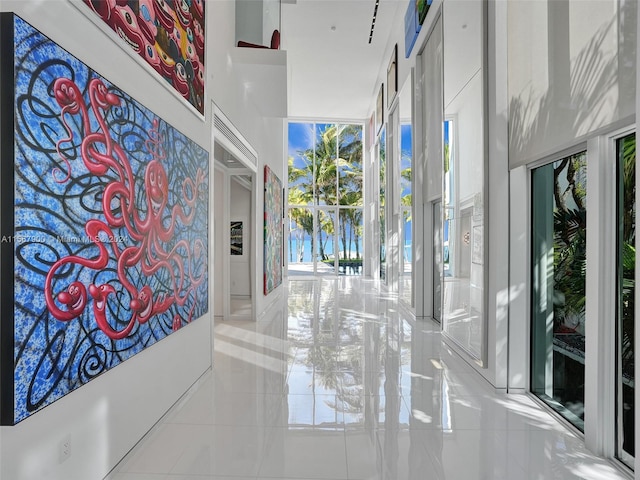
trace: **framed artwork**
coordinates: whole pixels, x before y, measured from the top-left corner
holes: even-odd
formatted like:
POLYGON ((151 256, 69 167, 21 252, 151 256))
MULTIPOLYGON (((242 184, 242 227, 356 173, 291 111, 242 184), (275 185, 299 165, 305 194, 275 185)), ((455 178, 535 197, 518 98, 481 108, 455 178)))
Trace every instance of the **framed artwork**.
POLYGON ((392 104, 397 94, 398 84, 397 60, 398 52, 398 48, 397 44, 395 44, 390 61, 388 66, 387 73, 387 105, 389 108, 392 104))
POLYGON ((416 0, 416 7, 419 26, 423 24, 429 9, 431 5, 433 0, 416 0))
POLYGON ((230 227, 230 255, 243 256, 243 221, 232 221, 230 227))
POLYGON ((205 0, 82 0, 104 22, 137 54, 143 59, 186 100, 202 114, 204 113, 205 55, 205 0))
POLYGON ((405 39, 405 58, 409 58, 409 57, 417 39, 419 33, 421 29, 421 25, 418 21, 418 13, 416 4, 416 0, 409 0, 409 4, 408 4, 404 19, 405 39))
POLYGON ((264 170, 264 295, 267 295, 282 283, 283 247, 282 213, 284 202, 282 182, 266 164, 264 170))
POLYGON ((1 35, 0 120, 1 155, 0 174, 1 237, 0 263, 3 274, 0 278, 0 422, 5 425, 14 425, 116 366, 208 312, 208 273, 209 163, 208 152, 20 18, 4 12, 0 16, 1 35))
POLYGON ((376 105, 376 135, 379 133, 384 123, 383 119, 384 111, 384 84, 381 84, 378 95, 376 105))

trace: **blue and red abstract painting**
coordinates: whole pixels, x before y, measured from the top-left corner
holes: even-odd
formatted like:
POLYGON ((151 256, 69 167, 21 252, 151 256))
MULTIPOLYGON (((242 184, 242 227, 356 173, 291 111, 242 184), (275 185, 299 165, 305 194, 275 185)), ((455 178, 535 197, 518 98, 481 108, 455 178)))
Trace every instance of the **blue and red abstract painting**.
POLYGON ((282 283, 283 271, 283 204, 284 200, 282 183, 278 176, 266 165, 264 167, 264 257, 263 262, 264 271, 263 275, 264 291, 264 295, 267 295, 282 283))
POLYGON ((208 152, 18 17, 4 12, 0 18, 1 35, 0 44, 3 76, 0 80, 0 185, 1 225, 0 262, 0 415, 2 425, 15 424, 208 312, 208 256, 209 166, 208 152))

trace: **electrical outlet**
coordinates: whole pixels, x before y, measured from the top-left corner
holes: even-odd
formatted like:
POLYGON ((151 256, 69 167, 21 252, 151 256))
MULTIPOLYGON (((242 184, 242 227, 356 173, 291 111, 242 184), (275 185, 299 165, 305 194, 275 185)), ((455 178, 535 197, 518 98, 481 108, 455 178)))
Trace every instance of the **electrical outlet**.
POLYGON ((61 463, 67 460, 71 455, 71 437, 69 433, 64 437, 63 437, 59 444, 59 462, 61 463))

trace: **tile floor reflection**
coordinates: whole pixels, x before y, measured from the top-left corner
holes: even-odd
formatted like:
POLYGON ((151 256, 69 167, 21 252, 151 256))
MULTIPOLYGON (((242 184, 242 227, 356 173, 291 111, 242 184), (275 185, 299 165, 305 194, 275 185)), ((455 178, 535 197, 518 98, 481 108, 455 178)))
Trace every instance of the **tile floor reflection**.
POLYGON ((223 322, 215 326, 215 365, 198 384, 120 464, 109 480, 144 480, 349 479, 372 480, 579 479, 610 480, 627 478, 608 462, 589 453, 580 440, 525 395, 499 395, 442 342, 438 325, 409 317, 393 295, 381 292, 377 281, 358 277, 290 279, 282 300, 261 322, 223 322))

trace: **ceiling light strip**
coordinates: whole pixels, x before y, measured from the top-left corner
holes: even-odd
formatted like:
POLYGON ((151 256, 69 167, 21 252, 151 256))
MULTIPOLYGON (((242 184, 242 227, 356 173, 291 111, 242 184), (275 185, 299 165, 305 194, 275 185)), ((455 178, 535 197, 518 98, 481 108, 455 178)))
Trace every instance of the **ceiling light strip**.
POLYGON ((371 26, 369 38, 368 43, 371 44, 373 36, 378 9, 380 1, 381 0, 376 0, 374 10, 371 26))

